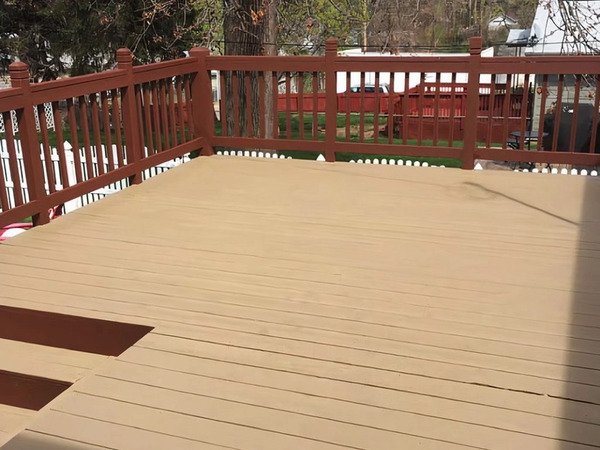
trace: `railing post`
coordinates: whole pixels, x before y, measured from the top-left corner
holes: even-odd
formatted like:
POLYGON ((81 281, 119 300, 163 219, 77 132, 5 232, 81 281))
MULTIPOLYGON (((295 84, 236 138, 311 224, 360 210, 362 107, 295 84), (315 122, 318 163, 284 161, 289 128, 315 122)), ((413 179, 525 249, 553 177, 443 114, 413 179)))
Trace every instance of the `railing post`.
POLYGON ((334 148, 337 134, 337 75, 335 71, 334 64, 337 53, 338 41, 334 38, 330 38, 326 41, 325 64, 325 74, 326 82, 325 86, 326 94, 326 117, 325 156, 327 162, 335 162, 335 152, 334 148))
POLYGON ((466 96, 467 106, 465 121, 465 127, 463 144, 463 148, 461 153, 462 169, 472 170, 474 167, 474 156, 477 143, 477 131, 479 103, 479 95, 481 56, 482 41, 481 37, 473 37, 469 39, 470 52, 469 62, 467 92, 466 96))
MULTIPOLYGON (((214 155, 214 150, 212 146, 212 140, 214 136, 214 109, 212 93, 212 83, 207 64, 206 58, 210 53, 209 48, 192 48, 190 51, 190 56, 197 59, 198 63, 198 71, 191 84, 191 90, 192 100, 188 103, 192 109, 192 116, 194 123, 195 138, 204 138, 204 144, 200 154, 203 156, 209 156, 214 155)), ((227 126, 223 123, 222 126, 227 126)))
MULTIPOLYGON (((123 123, 125 135, 126 146, 127 164, 136 167, 142 157, 142 144, 139 131, 142 125, 138 120, 139 117, 137 108, 133 72, 133 56, 130 50, 126 48, 117 49, 117 68, 127 72, 127 85, 121 89, 121 95, 123 123)), ((140 184, 142 181, 142 174, 140 170, 136 170, 134 174, 128 178, 130 185, 135 184, 140 184)))
MULTIPOLYGON (((47 195, 45 187, 45 181, 40 152, 40 145, 38 137, 34 112, 34 106, 31 100, 31 89, 29 75, 29 67, 24 62, 14 62, 9 67, 12 88, 22 88, 23 108, 21 111, 17 111, 17 120, 25 169, 28 192, 30 201, 43 200, 47 195)), ((44 206, 41 211, 33 215, 32 219, 35 226, 49 223, 50 220, 48 207, 44 206)), ((13 176, 18 176, 18 174, 13 174, 13 176)))

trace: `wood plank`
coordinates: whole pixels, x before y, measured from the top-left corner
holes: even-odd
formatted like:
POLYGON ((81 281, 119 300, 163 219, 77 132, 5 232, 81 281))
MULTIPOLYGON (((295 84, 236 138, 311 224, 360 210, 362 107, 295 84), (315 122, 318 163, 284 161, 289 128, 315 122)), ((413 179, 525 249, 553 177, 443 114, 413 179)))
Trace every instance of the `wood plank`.
MULTIPOLYGON (((314 318, 311 324, 303 323, 301 319, 289 321, 289 325, 281 325, 268 319, 273 316, 277 316, 277 312, 258 313, 249 320, 236 318, 236 307, 218 309, 211 314, 195 313, 190 308, 178 311, 171 307, 154 308, 147 306, 145 317, 166 322, 164 326, 159 326, 159 331, 167 332, 179 323, 200 326, 201 333, 207 329, 228 330, 244 332, 253 335, 262 335, 265 326, 269 326, 269 336, 280 339, 290 339, 302 342, 317 342, 337 347, 372 351, 378 353, 457 364, 461 366, 493 369, 501 372, 523 374, 558 380, 567 380, 563 365, 567 363, 567 355, 563 353, 556 355, 556 360, 552 363, 536 360, 534 355, 539 349, 530 348, 529 359, 485 353, 481 347, 476 353, 471 350, 475 343, 464 338, 457 340, 460 348, 448 348, 442 341, 448 337, 442 336, 430 345, 422 345, 428 342, 427 336, 415 332, 412 342, 406 339, 399 341, 392 339, 395 330, 383 329, 379 336, 372 337, 360 331, 368 327, 341 321, 337 325, 337 330, 318 317, 314 318), (316 328, 320 321, 325 323, 322 329, 316 328), (402 348, 397 347, 401 342, 402 348)), ((568 381, 597 385, 596 373, 593 366, 589 369, 584 367, 573 368, 568 374, 568 381)), ((111 310, 122 314, 139 315, 139 305, 129 305, 118 304, 104 307, 107 311, 111 310)), ((97 310, 103 309, 102 302, 89 303, 97 310)), ((497 348, 502 348, 503 344, 498 344, 497 348)), ((588 357, 589 362, 596 362, 588 357)), ((194 328, 188 328, 192 333, 194 328)), ((580 358, 583 363, 585 358, 580 358)))
MULTIPOLYGON (((360 327, 361 334, 377 337, 392 338, 398 335, 415 339, 414 332, 419 332, 419 343, 431 335, 440 337, 432 345, 439 345, 444 342, 451 342, 453 338, 473 337, 478 341, 469 343, 469 349, 475 345, 484 353, 486 347, 492 346, 492 353, 510 350, 512 355, 522 358, 533 353, 535 360, 554 362, 564 360, 564 350, 571 351, 568 356, 577 360, 577 365, 597 367, 597 347, 593 341, 566 339, 559 335, 537 334, 510 329, 510 334, 501 328, 477 324, 455 323, 439 319, 410 314, 410 307, 395 308, 393 303, 376 306, 378 302, 373 300, 374 310, 367 310, 367 303, 338 310, 346 314, 326 314, 337 302, 332 298, 323 303, 323 313, 308 315, 297 307, 308 308, 306 302, 298 303, 294 311, 290 306, 269 302, 268 309, 257 307, 262 303, 261 298, 236 296, 210 292, 208 298, 212 301, 172 296, 168 306, 159 306, 161 318, 178 317, 184 311, 202 312, 239 317, 247 317, 253 320, 261 320, 266 323, 279 323, 293 325, 303 324, 333 330, 346 330, 350 319, 354 327, 360 327), (551 359, 543 359, 545 352, 558 351, 558 355, 551 359), (516 348, 521 350, 516 355, 511 351, 516 348), (354 319, 360 313, 362 320, 354 319), (222 297, 224 305, 217 303, 222 297), (578 350, 585 353, 571 353, 578 350)), ((127 292, 127 302, 121 301, 123 297, 119 292, 101 288, 102 300, 88 298, 87 288, 61 282, 54 288, 47 287, 39 292, 45 298, 41 305, 54 303, 79 308, 84 298, 89 307, 96 310, 108 302, 104 309, 119 310, 125 315, 128 307, 123 303, 129 303, 138 310, 141 305, 145 305, 148 317, 155 317, 152 313, 156 305, 164 305, 163 297, 150 292, 138 293, 127 292)), ((16 283, 3 285, 7 294, 14 298, 32 299, 30 288, 13 287, 16 283)))
POLYGON ((2 448, 5 450, 86 450, 109 449, 110 447, 93 445, 79 441, 75 441, 58 437, 40 433, 28 431, 21 433, 2 448))
MULTIPOLYGON (((444 439, 455 439, 462 443, 485 447, 502 442, 513 447, 551 445, 550 440, 545 443, 540 437, 586 443, 592 445, 600 442, 600 426, 578 424, 577 434, 567 436, 560 432, 564 421, 545 417, 437 399, 427 402, 425 398, 400 392, 396 399, 389 398, 394 394, 365 386, 354 386, 350 390, 342 383, 253 368, 222 364, 212 361, 185 358, 180 355, 162 354, 155 352, 146 352, 146 364, 127 364, 118 362, 76 388, 86 393, 89 385, 108 383, 104 378, 129 382, 206 397, 213 397, 307 414, 316 414, 322 417, 400 432, 417 433, 425 429, 430 430, 428 436, 444 439), (163 365, 167 359, 176 365, 163 365), (158 364, 165 369, 154 368, 158 364), (495 426, 494 430, 485 427, 495 426)), ((143 351, 136 356, 144 356, 143 351)))
MULTIPOLYGON (((388 300, 373 300, 374 314, 385 311, 393 312, 393 317, 400 315, 419 318, 426 316, 436 319, 462 324, 455 329, 460 330, 463 324, 473 324, 519 332, 535 332, 545 334, 538 342, 541 347, 550 335, 561 336, 571 336, 582 339, 597 339, 599 331, 592 326, 597 319, 591 314, 578 313, 573 319, 574 324, 569 324, 566 318, 570 312, 569 302, 563 301, 560 309, 563 319, 563 323, 552 322, 553 317, 537 315, 537 319, 510 316, 482 311, 470 311, 467 305, 458 308, 444 305, 436 298, 408 297, 411 295, 396 292, 396 301, 391 300, 394 296, 391 292, 388 300), (402 298, 406 298, 406 304, 399 308, 402 298), (431 307, 424 303, 428 301, 431 307)), ((44 286, 63 285, 62 289, 84 293, 91 288, 100 289, 104 292, 127 291, 127 295, 146 294, 158 297, 168 295, 176 298, 191 299, 200 293, 216 298, 231 299, 232 295, 236 295, 236 301, 255 306, 268 304, 270 308, 294 311, 297 315, 299 309, 289 304, 289 300, 281 300, 281 295, 289 296, 288 291, 280 289, 276 292, 254 285, 253 291, 248 291, 246 283, 233 283, 213 282, 209 279, 198 279, 195 286, 179 286, 173 283, 163 284, 148 280, 144 283, 137 283, 134 279, 121 285, 114 283, 112 288, 106 288, 105 278, 86 275, 79 270, 77 282, 69 282, 69 271, 38 269, 31 267, 29 276, 44 281, 44 286), (149 284, 155 289, 149 290, 149 284)), ((331 313, 332 307, 329 302, 343 304, 344 298, 353 299, 351 292, 346 296, 339 294, 316 294, 310 296, 326 298, 328 303, 304 300, 301 294, 294 290, 292 302, 304 304, 301 311, 319 315, 331 313)), ((17 263, 3 265, 7 277, 22 278, 21 284, 9 283, 14 286, 23 286, 26 278, 17 263)), ((367 313, 368 297, 359 290, 360 309, 367 313)), ((332 310, 339 316, 339 312, 349 317, 348 306, 332 310)), ((383 323, 390 322, 390 318, 386 319, 387 314, 381 314, 383 323)), ((523 295, 527 295, 529 290, 524 290, 523 295)), ((10 285, 2 279, 1 283, 10 285)), ((509 339, 510 335, 501 333, 509 339)), ((123 297, 122 293, 117 295, 123 297)))
POLYGON ((224 448, 207 442, 201 442, 146 430, 139 428, 125 426, 106 421, 95 420, 80 416, 53 411, 47 411, 36 423, 34 428, 18 435, 5 446, 2 450, 41 450, 70 448, 77 449, 99 448, 120 449, 125 448, 133 450, 161 450, 169 448, 187 450, 196 450, 200 448, 224 448))
POLYGON ((103 363, 108 358, 105 356, 85 353, 10 340, 0 339, 0 354, 3 355, 0 361, 0 369, 24 374, 49 378, 73 383, 84 376, 87 372, 103 363))
POLYGON ((26 409, 0 404, 0 447, 7 442, 14 436, 23 430, 33 419, 34 415, 34 411, 26 409))
MULTIPOLYGON (((477 383, 465 384, 458 384, 448 380, 436 379, 410 374, 401 374, 378 370, 374 368, 343 364, 292 355, 280 354, 275 355, 264 351, 225 346, 221 344, 197 342, 191 350, 183 349, 176 339, 172 341, 165 338, 155 342, 145 342, 142 348, 187 356, 248 366, 294 373, 320 378, 343 381, 348 383, 378 387, 394 391, 416 393, 438 398, 443 398, 496 407, 511 410, 530 412, 535 414, 569 418, 575 420, 600 424, 600 413, 597 406, 580 402, 574 402, 566 409, 564 400, 546 396, 534 395, 523 392, 498 389, 477 383)), ((138 348, 134 347, 122 356, 130 361, 129 354, 135 354, 138 348)), ((139 360, 131 359, 138 364, 139 360)))
MULTIPOLYGON (((340 420, 327 420, 315 414, 300 414, 301 406, 297 400, 290 399, 292 405, 297 408, 295 413, 273 407, 262 407, 240 401, 233 402, 204 396, 200 397, 177 391, 161 389, 134 383, 125 383, 114 380, 97 378, 90 380, 81 387, 85 393, 73 394, 83 403, 88 402, 93 405, 108 398, 128 403, 137 403, 162 411, 174 412, 197 418, 211 417, 211 420, 230 423, 245 427, 268 431, 270 435, 295 436, 299 446, 305 442, 308 447, 315 445, 337 446, 349 448, 379 448, 383 445, 388 445, 394 448, 402 447, 437 448, 442 445, 452 448, 462 447, 454 442, 423 437, 423 433, 406 434, 387 430, 382 427, 368 427, 341 420, 344 415, 340 413, 340 420), (110 394, 106 394, 106 387, 110 387, 110 394)), ((71 410, 71 405, 66 401, 58 407, 71 410)), ((277 448, 283 448, 270 441, 268 445, 277 448)))
MULTIPOLYGON (((232 417, 220 420, 202 417, 194 413, 182 413, 177 410, 178 406, 190 406, 170 404, 171 410, 159 409, 138 405, 140 398, 132 399, 133 403, 77 393, 73 393, 56 404, 56 412, 94 419, 96 423, 106 421, 180 438, 185 437, 190 440, 237 448, 295 448, 326 449, 341 448, 337 445, 251 427, 242 426, 232 422, 232 417)), ((67 431, 66 424, 59 420, 57 414, 52 414, 55 419, 48 429, 63 433, 67 431)), ((41 429, 46 429, 42 424, 41 429)), ((232 415, 236 412, 231 410, 232 415)))

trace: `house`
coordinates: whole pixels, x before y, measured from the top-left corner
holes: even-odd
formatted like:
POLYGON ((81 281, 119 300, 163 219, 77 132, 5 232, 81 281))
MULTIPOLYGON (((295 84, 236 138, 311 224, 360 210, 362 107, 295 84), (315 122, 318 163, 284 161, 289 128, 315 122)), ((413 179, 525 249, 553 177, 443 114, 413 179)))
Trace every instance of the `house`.
MULTIPOLYGON (((530 35, 524 52, 526 56, 542 56, 573 55, 597 53, 600 48, 600 22, 597 18, 600 14, 600 2, 583 0, 573 1, 544 0, 539 3, 530 31, 530 35)), ((583 105, 593 104, 594 100, 596 87, 592 77, 585 77, 582 81, 579 103, 583 105)), ((575 76, 565 75, 564 84, 561 100, 567 112, 575 97, 575 76)), ((537 131, 539 124, 539 118, 542 87, 542 76, 538 74, 535 78, 535 94, 532 122, 532 129, 537 131)), ((549 76, 548 81, 546 108, 547 112, 557 100, 557 92, 558 76, 549 76)), ((585 108, 590 106, 581 106, 585 108)))
POLYGON ((600 2, 584 0, 575 1, 569 0, 543 0, 538 5, 531 29, 528 48, 524 54, 531 56, 597 53, 600 48, 600 21, 597 17, 600 13, 600 2))
MULTIPOLYGON (((397 54, 392 54, 388 52, 364 52, 359 48, 345 50, 338 53, 340 56, 357 57, 397 57, 401 58, 414 57, 463 57, 468 56, 468 53, 447 53, 425 52, 408 52, 397 54)), ((404 83, 405 75, 402 71, 401 73, 395 73, 394 84, 394 92, 399 93, 403 93, 405 89, 404 83)), ((409 83, 408 90, 417 86, 421 83, 421 74, 417 72, 411 72, 409 75, 409 83)), ((337 92, 342 93, 346 91, 346 78, 345 73, 339 73, 337 79, 337 92)), ((365 85, 375 85, 375 72, 365 72, 365 85)), ((390 85, 390 73, 381 72, 379 80, 380 85, 390 85)), ((351 86, 360 86, 360 72, 351 72, 351 86)), ((440 73, 440 83, 450 83, 452 79, 452 73, 440 73)), ((468 78, 467 73, 456 73, 456 83, 466 83, 468 78)), ((432 72, 426 72, 424 81, 427 83, 436 81, 436 74, 432 72)), ((494 48, 491 47, 481 51, 482 57, 494 57, 494 48)), ((481 82, 487 84, 491 82, 491 75, 482 75, 481 82)))
POLYGON ((506 29, 510 29, 518 27, 518 23, 517 20, 505 14, 500 15, 495 17, 490 20, 488 24, 488 30, 493 31, 501 30, 506 29))

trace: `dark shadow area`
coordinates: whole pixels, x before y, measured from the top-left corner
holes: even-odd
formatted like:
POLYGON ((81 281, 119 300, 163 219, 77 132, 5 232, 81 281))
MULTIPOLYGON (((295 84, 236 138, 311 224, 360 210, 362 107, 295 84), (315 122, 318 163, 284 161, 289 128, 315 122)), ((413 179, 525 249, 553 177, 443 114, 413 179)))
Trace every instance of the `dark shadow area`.
POLYGON ((0 305, 0 338, 72 350, 111 356, 118 356, 151 331, 153 327, 55 313, 44 311, 25 309, 0 305))
MULTIPOLYGON (((566 441, 585 443, 591 447, 600 447, 600 180, 586 179, 580 219, 579 235, 575 265, 572 279, 568 350, 565 363, 566 386, 563 398, 561 416, 566 419, 562 421, 561 437, 566 441)), ((565 443, 561 448, 572 448, 569 444, 565 443)))

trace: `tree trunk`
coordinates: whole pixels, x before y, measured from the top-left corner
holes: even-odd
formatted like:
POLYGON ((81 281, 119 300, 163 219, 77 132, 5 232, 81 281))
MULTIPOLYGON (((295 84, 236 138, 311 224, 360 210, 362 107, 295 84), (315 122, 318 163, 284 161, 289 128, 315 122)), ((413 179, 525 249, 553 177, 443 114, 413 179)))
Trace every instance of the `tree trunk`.
MULTIPOLYGON (((277 39, 277 14, 278 0, 270 0, 267 8, 266 25, 264 28, 263 47, 264 54, 268 56, 276 56, 278 52, 276 43, 277 39)), ((273 121, 275 112, 273 103, 275 99, 273 95, 273 81, 272 72, 265 72, 265 136, 268 138, 275 138, 273 131, 273 121)))
MULTIPOLYGON (((224 14, 223 28, 225 39, 225 55, 260 55, 262 50, 262 40, 264 25, 264 0, 223 0, 224 14)), ((227 114, 227 127, 228 135, 234 135, 234 118, 238 122, 240 135, 251 137, 246 120, 246 110, 250 107, 254 134, 258 134, 259 114, 258 91, 258 78, 255 72, 250 72, 251 88, 250 105, 247 100, 244 71, 234 71, 225 73, 226 87, 224 94, 227 114), (233 76, 237 76, 238 84, 237 92, 233 92, 233 76), (238 109, 234 111, 233 99, 235 95, 238 100, 238 109)))

